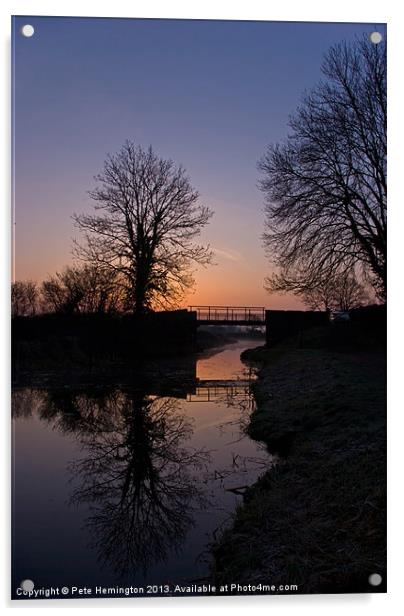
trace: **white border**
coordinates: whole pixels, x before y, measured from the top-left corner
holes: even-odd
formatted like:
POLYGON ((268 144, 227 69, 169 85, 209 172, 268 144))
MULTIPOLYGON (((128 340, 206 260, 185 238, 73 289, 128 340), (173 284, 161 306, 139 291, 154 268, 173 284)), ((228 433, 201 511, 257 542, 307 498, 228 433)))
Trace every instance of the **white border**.
POLYGON ((85 0, 57 1, 52 0, 22 1, 3 0, 1 7, 2 93, 0 97, 3 142, 0 150, 2 159, 0 184, 3 188, 1 236, 0 242, 2 274, 0 278, 1 290, 1 375, 0 390, 3 396, 1 433, 4 439, 2 453, 4 487, 1 510, 3 536, 1 558, 0 581, 2 604, 18 611, 25 609, 65 609, 80 611, 84 609, 135 609, 140 612, 162 610, 167 614, 192 610, 198 613, 208 610, 230 609, 236 616, 249 608, 261 613, 273 610, 287 614, 297 612, 301 615, 317 613, 337 614, 378 614, 387 607, 395 609, 400 601, 403 538, 402 460, 400 454, 404 432, 404 405, 401 401, 402 362, 403 282, 404 209, 403 196, 403 136, 401 115, 404 108, 402 69, 404 46, 403 12, 398 2, 391 0, 335 0, 331 3, 312 0, 284 0, 277 2, 250 0, 246 3, 206 0, 200 3, 177 1, 136 2, 117 0, 113 2, 97 2, 85 0), (8 303, 11 263, 10 250, 10 22, 10 14, 25 15, 42 15, 230 19, 298 21, 318 21, 388 23, 389 137, 389 403, 389 589, 388 595, 333 595, 215 598, 97 600, 13 602, 8 601, 10 572, 9 557, 10 450, 9 427, 9 313, 8 303))

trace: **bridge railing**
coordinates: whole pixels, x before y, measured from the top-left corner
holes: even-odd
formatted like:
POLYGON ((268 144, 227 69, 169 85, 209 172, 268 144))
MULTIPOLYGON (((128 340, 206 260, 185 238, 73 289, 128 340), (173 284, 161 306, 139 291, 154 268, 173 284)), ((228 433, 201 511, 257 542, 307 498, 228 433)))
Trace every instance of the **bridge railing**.
POLYGON ((261 307, 249 306, 245 307, 235 306, 190 306, 189 310, 197 313, 197 320, 200 321, 211 322, 219 322, 236 323, 240 322, 265 323, 265 307, 261 307))
POLYGON ((244 385, 221 386, 212 386, 208 387, 202 386, 197 386, 194 392, 187 395, 188 402, 193 402, 208 401, 206 402, 221 400, 234 401, 240 399, 249 399, 252 395, 250 384, 242 384, 244 385))

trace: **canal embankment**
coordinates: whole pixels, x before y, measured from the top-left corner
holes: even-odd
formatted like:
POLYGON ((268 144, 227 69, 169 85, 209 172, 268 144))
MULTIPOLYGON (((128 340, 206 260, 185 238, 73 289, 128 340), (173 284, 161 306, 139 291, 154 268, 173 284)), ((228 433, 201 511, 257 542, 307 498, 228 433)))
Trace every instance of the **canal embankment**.
POLYGON ((253 439, 264 442, 270 452, 279 454, 279 462, 271 468, 246 492, 243 504, 238 507, 231 527, 224 532, 213 548, 215 582, 223 584, 233 581, 244 583, 298 584, 299 592, 369 592, 369 575, 379 572, 384 582, 375 591, 385 589, 386 494, 386 358, 382 327, 375 333, 353 323, 332 328, 317 328, 270 348, 261 347, 244 353, 243 358, 258 363, 260 368, 254 390, 257 407, 251 417, 247 432, 253 439))

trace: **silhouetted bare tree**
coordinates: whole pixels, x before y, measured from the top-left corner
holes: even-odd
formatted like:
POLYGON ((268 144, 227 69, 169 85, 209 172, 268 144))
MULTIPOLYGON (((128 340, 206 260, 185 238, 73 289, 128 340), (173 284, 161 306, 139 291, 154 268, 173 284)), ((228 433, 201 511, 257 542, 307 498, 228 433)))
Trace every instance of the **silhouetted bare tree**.
POLYGON ((384 41, 377 46, 364 37, 352 44, 343 43, 331 48, 325 58, 322 69, 326 79, 307 95, 290 121, 291 132, 285 144, 270 146, 258 165, 264 176, 260 184, 266 198, 266 229, 264 243, 271 261, 280 268, 280 273, 268 279, 267 284, 271 290, 302 291, 315 288, 318 281, 361 268, 380 296, 385 296, 386 284, 386 50, 384 41))
POLYGON ((118 273, 104 268, 90 265, 66 267, 62 272, 49 277, 42 283, 41 290, 44 311, 69 314, 76 313, 108 313, 120 311, 124 311, 126 302, 125 289, 118 273))
POLYGON ((348 311, 354 308, 357 308, 365 304, 369 299, 367 294, 363 285, 358 282, 355 275, 338 275, 320 281, 317 285, 303 291, 300 295, 304 304, 313 310, 337 310, 348 311))
POLYGON ((17 281, 12 283, 11 292, 11 310, 12 316, 33 316, 38 312, 39 292, 36 283, 32 281, 17 281))
POLYGON ((109 155, 104 165, 104 172, 97 176, 98 186, 89 194, 96 203, 95 208, 99 213, 95 215, 74 215, 75 224, 84 234, 84 243, 76 243, 76 254, 87 262, 105 267, 124 275, 135 313, 141 313, 152 307, 176 305, 186 289, 193 284, 191 268, 194 263, 207 264, 211 258, 210 248, 193 243, 213 213, 206 207, 199 204, 199 196, 190 183, 182 167, 176 167, 172 161, 159 158, 150 147, 146 150, 127 141, 117 155, 109 155))
POLYGON ((339 276, 335 281, 334 298, 334 308, 338 310, 347 311, 362 306, 368 302, 369 297, 364 286, 359 283, 353 275, 339 276))

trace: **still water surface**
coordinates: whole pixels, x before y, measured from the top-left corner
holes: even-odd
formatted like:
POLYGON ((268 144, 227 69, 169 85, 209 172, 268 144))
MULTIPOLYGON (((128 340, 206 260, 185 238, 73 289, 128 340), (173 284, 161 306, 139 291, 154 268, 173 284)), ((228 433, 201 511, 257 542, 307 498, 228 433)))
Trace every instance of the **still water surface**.
POLYGON ((257 341, 242 340, 200 357, 196 364, 196 386, 185 386, 179 381, 174 394, 158 396, 139 383, 114 387, 65 387, 41 389, 16 389, 13 393, 14 482, 13 511, 13 589, 24 579, 33 579, 36 586, 100 586, 192 583, 209 579, 210 545, 229 521, 245 487, 252 484, 270 463, 270 457, 263 448, 245 435, 244 429, 254 405, 250 387, 254 372, 240 361, 240 352, 257 345, 257 341))

